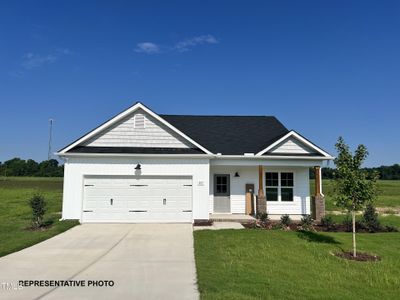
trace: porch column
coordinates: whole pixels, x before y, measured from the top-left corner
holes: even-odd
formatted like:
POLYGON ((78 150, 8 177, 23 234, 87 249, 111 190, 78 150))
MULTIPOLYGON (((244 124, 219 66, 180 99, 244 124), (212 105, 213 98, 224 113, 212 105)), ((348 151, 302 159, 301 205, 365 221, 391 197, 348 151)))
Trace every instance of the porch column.
POLYGON ((315 220, 320 223, 321 219, 325 216, 325 201, 324 197, 322 193, 322 182, 321 169, 318 165, 314 167, 315 175, 315 193, 313 198, 314 202, 314 208, 315 220))
POLYGON ((263 172, 264 174, 263 166, 259 165, 258 168, 258 177, 259 181, 258 190, 257 204, 256 211, 258 213, 265 213, 266 211, 266 199, 264 194, 263 181, 263 172))

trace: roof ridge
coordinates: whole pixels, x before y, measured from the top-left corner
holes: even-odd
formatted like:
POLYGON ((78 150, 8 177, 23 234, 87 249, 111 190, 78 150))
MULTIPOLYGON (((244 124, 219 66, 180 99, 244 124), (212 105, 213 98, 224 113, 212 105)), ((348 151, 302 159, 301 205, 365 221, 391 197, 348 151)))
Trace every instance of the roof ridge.
POLYGON ((203 115, 185 114, 157 114, 160 116, 171 116, 194 117, 257 117, 261 118, 265 117, 270 118, 276 118, 276 116, 270 115, 203 115))

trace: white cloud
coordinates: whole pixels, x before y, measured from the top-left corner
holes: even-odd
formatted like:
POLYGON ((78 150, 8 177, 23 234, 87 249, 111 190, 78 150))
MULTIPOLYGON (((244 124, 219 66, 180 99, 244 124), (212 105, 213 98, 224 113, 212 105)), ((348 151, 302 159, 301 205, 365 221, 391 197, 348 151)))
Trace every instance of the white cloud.
POLYGON ((25 69, 29 70, 34 68, 41 67, 42 65, 54 63, 58 58, 57 56, 52 54, 42 55, 36 54, 29 52, 30 53, 26 53, 23 57, 23 60, 21 64, 21 66, 25 69))
POLYGON ((58 54, 67 55, 73 54, 71 50, 67 48, 59 48, 56 50, 58 54))
POLYGON ((188 51, 192 48, 198 45, 207 44, 216 44, 220 42, 213 36, 209 34, 208 35, 204 35, 198 36, 183 40, 177 43, 174 48, 176 50, 179 52, 183 52, 188 51))
POLYGON ((18 69, 13 71, 9 72, 9 75, 13 77, 23 77, 25 73, 33 69, 39 68, 47 65, 52 64, 59 60, 63 56, 74 54, 70 49, 66 48, 57 48, 50 53, 44 54, 40 54, 31 52, 27 52, 27 53, 23 55, 18 69))
POLYGON ((137 44, 135 50, 136 52, 150 54, 155 54, 160 53, 160 48, 157 44, 150 42, 143 42, 137 44))
POLYGON ((212 35, 208 34, 206 35, 202 35, 189 38, 178 42, 174 45, 161 47, 157 44, 152 42, 141 42, 136 45, 135 52, 149 54, 156 54, 171 51, 184 52, 188 51, 197 46, 207 44, 217 44, 220 42, 212 35), (160 51, 162 47, 163 51, 160 51))

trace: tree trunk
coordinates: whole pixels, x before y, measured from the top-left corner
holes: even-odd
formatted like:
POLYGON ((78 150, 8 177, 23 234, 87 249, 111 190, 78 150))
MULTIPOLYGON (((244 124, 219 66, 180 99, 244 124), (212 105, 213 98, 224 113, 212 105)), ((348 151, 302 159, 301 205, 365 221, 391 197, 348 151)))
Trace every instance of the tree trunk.
POLYGON ((352 212, 352 220, 353 236, 353 257, 356 257, 357 256, 356 251, 356 213, 354 209, 352 212))

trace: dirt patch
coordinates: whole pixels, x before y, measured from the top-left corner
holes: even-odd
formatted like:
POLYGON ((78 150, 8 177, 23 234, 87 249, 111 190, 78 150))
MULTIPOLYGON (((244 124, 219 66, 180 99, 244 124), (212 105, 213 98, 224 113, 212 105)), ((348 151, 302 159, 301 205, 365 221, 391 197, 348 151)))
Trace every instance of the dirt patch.
POLYGON ((352 252, 348 251, 346 252, 342 252, 334 253, 335 256, 345 259, 363 262, 374 261, 372 262, 380 261, 381 259, 379 256, 371 254, 359 252, 358 251, 356 257, 354 257, 352 252))
POLYGON ((35 232, 41 232, 46 231, 53 227, 53 225, 52 224, 43 226, 36 228, 38 227, 29 227, 25 228, 25 230, 35 232))

